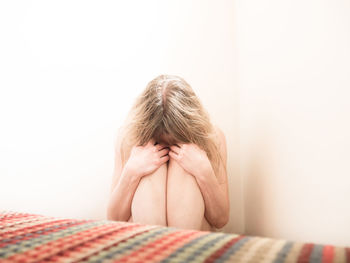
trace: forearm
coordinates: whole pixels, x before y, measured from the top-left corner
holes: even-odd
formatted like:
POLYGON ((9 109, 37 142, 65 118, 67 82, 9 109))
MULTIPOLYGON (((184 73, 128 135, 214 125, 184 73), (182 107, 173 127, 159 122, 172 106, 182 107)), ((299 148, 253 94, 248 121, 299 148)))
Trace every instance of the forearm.
POLYGON ((208 170, 202 171, 200 175, 196 176, 196 179, 202 194, 204 200, 205 206, 205 216, 208 221, 212 225, 217 228, 221 228, 227 223, 229 216, 229 205, 224 192, 215 175, 213 169, 206 169, 208 170))
POLYGON ((118 183, 112 191, 109 202, 107 215, 107 219, 109 220, 124 221, 128 221, 131 215, 131 206, 134 194, 138 186, 140 180, 139 177, 125 167, 122 172, 121 177, 118 183))

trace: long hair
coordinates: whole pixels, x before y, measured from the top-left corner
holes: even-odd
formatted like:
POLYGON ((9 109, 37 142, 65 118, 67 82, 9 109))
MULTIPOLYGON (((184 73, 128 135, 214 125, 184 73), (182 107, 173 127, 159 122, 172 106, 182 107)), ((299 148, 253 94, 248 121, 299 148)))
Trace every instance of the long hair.
POLYGON ((123 165, 125 164, 130 155, 131 149, 134 145, 144 145, 152 138, 158 142, 163 133, 169 135, 175 142, 184 143, 194 143, 207 153, 208 157, 216 174, 218 170, 221 160, 218 143, 217 133, 210 121, 209 115, 194 92, 189 84, 183 78, 173 75, 160 75, 148 83, 144 91, 138 96, 127 117, 125 125, 122 128, 122 138, 120 151, 123 165))

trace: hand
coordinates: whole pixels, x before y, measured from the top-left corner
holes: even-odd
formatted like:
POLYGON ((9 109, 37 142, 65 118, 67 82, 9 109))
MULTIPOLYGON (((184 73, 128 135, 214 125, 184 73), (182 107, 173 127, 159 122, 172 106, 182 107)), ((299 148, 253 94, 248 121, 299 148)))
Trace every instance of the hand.
POLYGON ((168 156, 169 149, 164 146, 165 145, 160 144, 154 145, 156 141, 152 139, 144 146, 134 146, 131 151, 130 156, 126 164, 126 167, 134 172, 140 178, 147 175, 151 174, 163 164, 169 160, 169 154, 168 156))
POLYGON ((180 166, 189 173, 196 177, 201 174, 208 169, 210 169, 211 165, 206 152, 200 148, 195 144, 179 144, 170 146, 169 156, 173 159, 178 162, 180 166))

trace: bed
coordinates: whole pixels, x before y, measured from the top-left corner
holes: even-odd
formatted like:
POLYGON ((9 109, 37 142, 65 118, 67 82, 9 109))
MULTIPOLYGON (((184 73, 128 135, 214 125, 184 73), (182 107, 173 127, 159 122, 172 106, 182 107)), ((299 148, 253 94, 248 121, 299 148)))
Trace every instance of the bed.
POLYGON ((341 247, 328 244, 301 243, 282 239, 276 239, 254 236, 202 231, 188 230, 152 225, 145 225, 137 223, 105 220, 87 220, 53 217, 36 214, 7 211, 1 211, 0 216, 0 262, 151 262, 272 262, 276 263, 285 262, 318 262, 322 263, 335 262, 350 262, 350 247, 341 247))

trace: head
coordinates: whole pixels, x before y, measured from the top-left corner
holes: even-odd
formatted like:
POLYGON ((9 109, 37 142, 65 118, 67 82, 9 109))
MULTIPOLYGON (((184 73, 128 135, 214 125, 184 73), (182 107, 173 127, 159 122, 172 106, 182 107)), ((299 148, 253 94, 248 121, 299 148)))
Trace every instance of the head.
POLYGON ((208 157, 214 166, 218 165, 219 153, 215 137, 216 135, 208 114, 203 107, 199 99, 186 81, 180 77, 172 75, 160 75, 148 83, 145 89, 136 100, 130 112, 127 120, 128 122, 124 135, 124 143, 121 145, 127 150, 122 155, 124 163, 126 161, 132 145, 145 145, 152 137, 156 142, 168 145, 172 145, 178 143, 193 143, 197 145, 207 152, 208 157))

